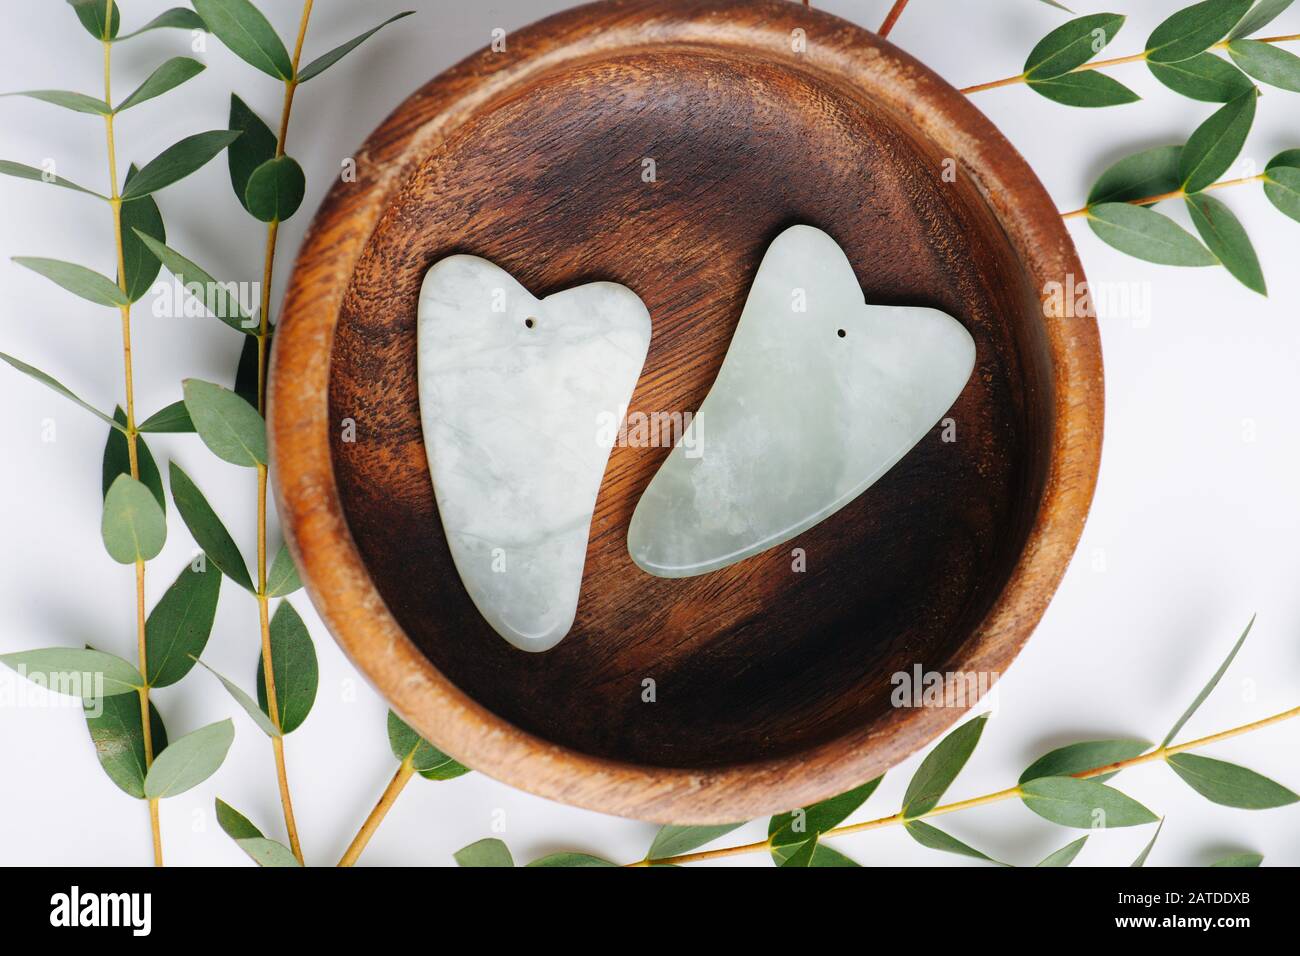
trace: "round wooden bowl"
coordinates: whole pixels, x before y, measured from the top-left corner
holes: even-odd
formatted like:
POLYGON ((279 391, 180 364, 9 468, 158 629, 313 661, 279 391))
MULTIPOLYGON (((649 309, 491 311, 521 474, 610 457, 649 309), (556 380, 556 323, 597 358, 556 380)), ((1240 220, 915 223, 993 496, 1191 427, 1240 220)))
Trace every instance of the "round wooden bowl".
POLYGON ((358 180, 334 185, 304 243, 275 340, 270 417, 279 506, 304 582, 335 638, 399 713, 433 743, 478 770, 533 793, 604 812, 677 823, 731 822, 812 803, 877 775, 935 738, 968 708, 893 707, 891 676, 911 669, 995 676, 1008 666, 1039 620, 1075 548, 1093 492, 1102 433, 1102 367, 1094 320, 1044 317, 1050 284, 1084 277, 1057 210, 1024 160, 968 100, 919 62, 866 30, 789 0, 619 0, 576 8, 509 35, 507 52, 481 51, 432 81, 399 107, 356 153, 358 180), (859 500, 787 545, 709 575, 668 581, 641 573, 626 554, 626 530, 635 505, 669 448, 615 448, 597 501, 575 627, 554 651, 520 653, 489 629, 460 583, 441 527, 422 440, 416 381, 416 305, 428 266, 453 252, 480 255, 507 269, 538 297, 595 279, 625 283, 647 303, 654 335, 632 410, 687 411, 697 409, 717 373, 764 249, 791 223, 822 227, 843 246, 871 303, 932 305, 959 317, 977 342, 977 369, 951 412, 957 440, 945 442, 939 426, 859 500), (807 570, 792 571, 792 548, 804 549, 807 570))

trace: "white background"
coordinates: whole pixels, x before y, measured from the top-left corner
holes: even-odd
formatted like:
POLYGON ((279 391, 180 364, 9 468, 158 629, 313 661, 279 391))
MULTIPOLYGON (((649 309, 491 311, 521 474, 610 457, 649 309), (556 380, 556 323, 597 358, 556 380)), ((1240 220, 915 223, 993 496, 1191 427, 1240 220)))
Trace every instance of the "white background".
MULTIPOLYGON (((1106 248, 1077 220, 1070 225, 1092 281, 1150 283, 1150 320, 1111 314, 1101 318, 1107 380, 1105 449, 1097 497, 1077 556, 1040 628, 1000 686, 998 713, 950 798, 1003 789, 1043 750, 1078 739, 1131 734, 1158 741, 1217 665, 1254 611, 1259 624, 1225 681, 1185 730, 1198 737, 1300 704, 1300 271, 1296 267, 1300 225, 1281 217, 1252 185, 1219 193, 1246 223, 1260 253, 1272 295, 1261 299, 1219 270, 1179 270, 1140 263, 1106 248)), ((99 540, 101 423, 7 367, 0 370, 1 650, 87 643, 134 656, 133 574, 107 557, 99 540), (46 419, 56 424, 57 441, 41 441, 46 419)), ((409 92, 488 41, 492 27, 516 29, 567 4, 318 0, 307 43, 307 60, 404 7, 420 9, 298 93, 289 148, 308 170, 309 192, 303 211, 283 229, 277 303, 303 231, 343 159, 409 92)), ((32 698, 7 669, 0 677, 0 862, 11 864, 147 864, 151 858, 147 813, 98 769, 79 710, 32 698)), ((0 184, 0 348, 48 370, 96 405, 111 408, 122 392, 117 314, 77 299, 8 261, 14 255, 55 255, 113 273, 108 208, 70 192, 7 179, 0 184)), ((455 849, 491 833, 495 818, 521 861, 558 849, 586 850, 624 862, 642 856, 655 827, 552 804, 475 774, 445 784, 413 780, 361 860, 366 864, 447 865, 455 849)), ((322 680, 314 713, 286 744, 298 822, 309 863, 334 863, 396 768, 385 738, 385 703, 350 667, 300 594, 295 601, 316 634, 322 680)), ((1025 155, 1063 210, 1080 205, 1095 174, 1128 151, 1184 140, 1213 107, 1180 98, 1135 63, 1112 72, 1145 96, 1142 103, 1099 111, 1066 109, 1019 86, 978 94, 975 100, 1025 155)), ((169 863, 251 865, 211 819, 216 794, 283 840, 270 745, 211 678, 196 673, 155 695, 173 737, 231 715, 238 735, 225 767, 204 785, 162 804, 163 834, 169 863)), ((1067 16, 1035 0, 914 0, 891 38, 960 87, 1017 73, 1030 47, 1067 16)), ((1150 865, 1202 865, 1230 850, 1258 850, 1274 865, 1300 863, 1300 806, 1253 813, 1211 805, 1159 765, 1127 771, 1117 782, 1168 820, 1150 865)), ((124 114, 119 124, 119 162, 144 161, 184 134, 223 126, 232 89, 268 119, 279 114, 280 87, 212 41, 200 57, 210 68, 181 90, 124 114)), ((263 232, 234 202, 223 158, 159 197, 172 243, 222 279, 258 279, 263 232)), ((14 4, 0 38, 0 91, 63 87, 102 96, 100 50, 63 3, 14 4)), ((135 310, 137 406, 146 414, 176 399, 185 375, 226 382, 232 375, 240 339, 217 321, 154 319, 146 302, 135 310)), ((0 99, 0 157, 35 165, 52 156, 63 177, 105 189, 103 122, 21 98, 0 99)), ((1006 802, 946 818, 950 832, 1005 860, 1030 864, 1075 837, 1006 802)), ((254 484, 251 472, 219 462, 191 436, 159 436, 150 442, 161 464, 173 458, 195 476, 249 555, 253 545, 254 484)), ((256 604, 227 583, 206 659, 251 688, 257 653, 256 604)), ((1300 720, 1210 749, 1300 788, 1300 720)), ((1239 174, 1257 171, 1277 150, 1300 145, 1296 94, 1268 89, 1239 174)), ((118 99, 165 57, 189 53, 188 34, 162 30, 116 48, 114 67, 118 99)), ((915 845, 897 828, 842 839, 836 846, 865 864, 965 864, 915 845)), ((1078 863, 1128 865, 1151 834, 1144 828, 1096 833, 1078 863)), ((1180 2, 1121 2, 1134 14, 1106 55, 1138 52, 1151 28, 1180 2)), ((171 537, 149 578, 150 606, 193 551, 192 540, 169 507, 171 537)), ((893 771, 857 818, 892 813, 917 758, 893 771)), ((864 26, 878 27, 888 0, 843 0, 822 5, 864 26)), ((298 2, 261 0, 283 37, 297 29, 298 2)), ((159 0, 126 0, 124 33, 170 5, 159 0)), ((1300 32, 1300 6, 1266 32, 1300 32)), ((1108 9, 1096 0, 1075 0, 1079 14, 1108 9)), ((746 842, 764 832, 757 822, 734 836, 746 842)))

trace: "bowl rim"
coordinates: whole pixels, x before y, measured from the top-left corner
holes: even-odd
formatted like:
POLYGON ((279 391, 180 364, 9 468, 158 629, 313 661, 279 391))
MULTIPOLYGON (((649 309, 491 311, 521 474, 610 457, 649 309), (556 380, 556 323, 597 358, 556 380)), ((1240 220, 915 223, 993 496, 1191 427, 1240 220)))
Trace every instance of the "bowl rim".
MULTIPOLYGON (((1076 250, 1054 203, 1024 159, 968 99, 927 67, 872 32, 829 14, 783 0, 607 0, 563 11, 509 35, 507 54, 480 50, 416 91, 374 131, 356 154, 356 181, 336 181, 310 225, 294 268, 272 347, 268 417, 273 484, 287 541, 311 600, 341 648, 403 718, 432 743, 476 770, 534 794, 592 810, 666 823, 728 823, 809 805, 869 780, 919 750, 967 712, 968 707, 896 709, 870 727, 856 728, 807 750, 775 758, 704 768, 646 766, 585 754, 534 735, 503 720, 460 690, 426 658, 387 609, 351 537, 332 469, 329 381, 334 331, 354 267, 385 207, 423 157, 473 113, 523 83, 574 62, 663 45, 722 48, 736 54, 786 59, 845 89, 862 91, 902 117, 957 161, 978 189, 1045 301, 1050 281, 1085 280, 1076 250), (803 29, 816 54, 799 62, 790 44, 795 29, 803 29)), ((983 620, 954 654, 955 669, 1002 674, 1036 627, 1078 543, 1095 488, 1103 428, 1103 374, 1097 324, 1092 317, 1044 320, 1042 330, 1052 369, 1052 432, 1042 499, 1018 560, 983 620)))

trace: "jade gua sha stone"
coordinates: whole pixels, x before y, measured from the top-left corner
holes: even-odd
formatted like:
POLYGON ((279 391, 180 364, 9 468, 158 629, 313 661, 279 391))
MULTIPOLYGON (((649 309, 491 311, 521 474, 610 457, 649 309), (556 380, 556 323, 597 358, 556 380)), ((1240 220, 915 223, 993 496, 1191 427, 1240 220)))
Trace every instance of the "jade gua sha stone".
POLYGON ((686 577, 720 569, 789 540, 849 504, 898 462, 940 419, 962 391, 974 368, 975 346, 970 334, 951 316, 929 308, 868 306, 848 259, 833 238, 818 229, 797 224, 778 235, 764 256, 718 376, 687 430, 662 465, 638 503, 630 523, 627 548, 636 564, 653 576, 686 577))
POLYGON ((638 296, 622 285, 596 281, 537 300, 504 270, 481 258, 457 254, 436 263, 426 274, 419 299, 417 339, 419 394, 423 432, 439 511, 454 562, 469 595, 487 622, 512 645, 524 651, 547 651, 565 636, 574 620, 594 507, 614 438, 602 439, 601 416, 621 418, 643 366, 652 332, 648 311, 638 296))

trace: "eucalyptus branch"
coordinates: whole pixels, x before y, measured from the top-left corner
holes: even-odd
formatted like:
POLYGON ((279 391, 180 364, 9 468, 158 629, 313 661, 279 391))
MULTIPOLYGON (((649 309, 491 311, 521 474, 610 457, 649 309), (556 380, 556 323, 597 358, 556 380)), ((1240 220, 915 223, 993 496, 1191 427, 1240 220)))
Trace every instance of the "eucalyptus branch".
MULTIPOLYGON (((1123 200, 1128 204, 1138 206, 1146 206, 1167 200, 1185 198, 1190 194, 1181 188, 1176 190, 1129 200, 1123 200)), ((1257 182, 1267 181, 1268 173, 1262 173, 1253 176, 1243 177, 1216 182, 1209 185, 1199 191, 1204 192, 1257 182)), ((1062 213, 1062 218, 1067 219, 1089 216, 1090 206, 1085 206, 1077 209, 1062 213)))
POLYGON ((415 773, 414 758, 414 751, 404 759, 378 801, 338 863, 339 867, 352 867, 369 842, 375 831, 391 809, 397 798, 415 773))
POLYGON ((882 37, 887 37, 894 27, 904 11, 908 4, 909 0, 896 0, 878 31, 878 35, 882 37))

